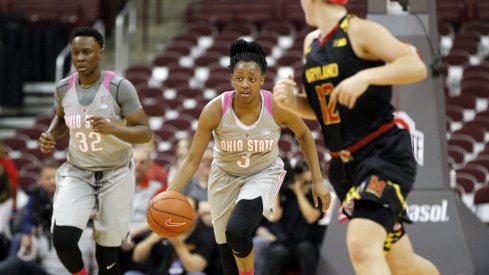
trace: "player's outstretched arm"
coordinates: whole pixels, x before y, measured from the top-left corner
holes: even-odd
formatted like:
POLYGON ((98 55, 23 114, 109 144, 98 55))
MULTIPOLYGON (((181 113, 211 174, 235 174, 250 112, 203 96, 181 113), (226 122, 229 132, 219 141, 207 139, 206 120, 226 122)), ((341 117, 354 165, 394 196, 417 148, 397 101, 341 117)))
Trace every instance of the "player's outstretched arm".
POLYGON ((174 177, 170 183, 167 191, 175 191, 180 192, 188 183, 198 168, 202 159, 204 153, 207 148, 209 141, 210 141, 213 129, 217 128, 221 117, 221 98, 216 98, 207 104, 200 115, 197 128, 188 154, 177 171, 174 177))
POLYGON ((317 154, 317 151, 315 143, 311 133, 302 119, 296 115, 274 104, 273 109, 273 117, 279 124, 287 127, 293 131, 299 143, 299 145, 306 159, 311 170, 313 186, 312 187, 315 207, 318 207, 318 198, 321 199, 322 205, 322 211, 326 212, 331 201, 331 194, 324 184, 317 154))

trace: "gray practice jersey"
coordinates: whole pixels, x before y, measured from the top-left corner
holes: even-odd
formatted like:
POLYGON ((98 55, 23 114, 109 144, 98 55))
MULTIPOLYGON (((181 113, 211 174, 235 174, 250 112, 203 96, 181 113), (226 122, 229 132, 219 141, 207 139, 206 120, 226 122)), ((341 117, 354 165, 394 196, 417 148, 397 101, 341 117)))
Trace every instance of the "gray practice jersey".
POLYGON ((257 121, 252 125, 246 125, 239 120, 232 109, 233 91, 223 93, 221 97, 222 103, 222 116, 220 124, 213 132, 215 141, 214 150, 214 161, 220 169, 229 174, 236 176, 246 176, 254 174, 270 166, 273 162, 277 160, 279 152, 278 145, 281 129, 275 122, 272 115, 272 98, 270 92, 262 90, 261 93, 262 103, 262 107, 260 115, 257 121))
POLYGON ((74 73, 70 77, 60 81, 55 95, 57 103, 61 105, 65 112, 64 120, 70 132, 70 139, 67 157, 68 162, 77 167, 94 171, 99 171, 112 169, 126 165, 130 160, 132 153, 131 144, 124 141, 112 135, 106 135, 93 132, 90 123, 86 120, 91 116, 100 116, 115 124, 126 126, 124 117, 142 108, 134 88, 127 80, 109 71, 103 71, 99 80, 90 89, 82 89, 78 83, 78 74, 74 73), (117 102, 118 97, 122 97, 123 105, 117 102))

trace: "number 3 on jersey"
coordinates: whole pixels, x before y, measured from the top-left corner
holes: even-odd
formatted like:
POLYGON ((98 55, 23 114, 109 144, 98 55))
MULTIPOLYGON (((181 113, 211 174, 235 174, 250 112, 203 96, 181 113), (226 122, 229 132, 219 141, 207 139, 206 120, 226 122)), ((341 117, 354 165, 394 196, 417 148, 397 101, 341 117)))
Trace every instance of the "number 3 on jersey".
POLYGON ((333 90, 334 86, 330 83, 326 83, 319 85, 315 86, 316 92, 321 105, 323 120, 325 125, 340 123, 341 119, 340 118, 339 112, 336 108, 336 101, 328 101, 333 90))
POLYGON ((252 153, 249 152, 245 153, 241 156, 242 160, 237 160, 237 165, 242 168, 246 168, 250 166, 250 160, 251 154, 252 153))
POLYGON ((75 135, 78 138, 79 142, 79 149, 83 152, 88 152, 90 148, 92 152, 100 151, 104 149, 102 147, 98 147, 98 145, 101 141, 101 137, 99 133, 91 132, 88 134, 88 138, 85 133, 81 132, 76 132, 75 135))

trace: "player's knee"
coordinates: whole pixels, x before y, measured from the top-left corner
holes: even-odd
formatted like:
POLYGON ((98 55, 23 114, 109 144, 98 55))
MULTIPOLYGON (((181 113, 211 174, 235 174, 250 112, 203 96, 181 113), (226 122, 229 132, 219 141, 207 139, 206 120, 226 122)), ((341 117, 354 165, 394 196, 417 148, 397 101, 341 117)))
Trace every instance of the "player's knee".
POLYGON ((372 245, 368 243, 357 238, 347 238, 347 247, 352 261, 355 262, 365 262, 371 259, 378 257, 378 254, 382 255, 382 250, 377 249, 372 245), (379 250, 379 252, 375 251, 379 250))
POLYGON ((248 232, 249 225, 246 219, 236 220, 233 222, 228 224, 226 228, 226 238, 229 245, 235 254, 237 256, 242 258, 248 256, 251 251, 253 246, 251 236, 248 232))
POLYGON ((53 234, 52 238, 54 248, 59 252, 71 251, 75 250, 78 246, 78 242, 81 236, 82 230, 75 227, 67 226, 59 226, 55 225, 53 230, 53 234))
POLYGON ((254 230, 261 219, 263 207, 261 197, 251 200, 242 200, 238 202, 229 220, 225 231, 227 242, 237 257, 243 258, 249 255, 253 247, 252 236, 254 230))

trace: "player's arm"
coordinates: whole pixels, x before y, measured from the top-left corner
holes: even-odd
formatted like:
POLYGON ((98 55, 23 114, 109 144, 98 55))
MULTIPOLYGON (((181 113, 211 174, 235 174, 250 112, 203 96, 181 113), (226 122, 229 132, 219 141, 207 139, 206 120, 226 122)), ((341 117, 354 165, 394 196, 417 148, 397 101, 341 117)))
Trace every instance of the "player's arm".
MULTIPOLYGON (((278 80, 273 89, 273 95, 274 101, 282 107, 294 113, 298 116, 307 119, 313 120, 317 119, 313 109, 308 101, 306 93, 304 92, 297 94, 294 93, 294 89, 297 85, 292 76, 290 76, 286 79, 278 80)), ((306 55, 306 52, 313 39, 319 35, 319 29, 310 33, 305 37, 304 42, 304 55, 306 55)), ((304 87, 299 87, 303 90, 304 90, 304 87)))
POLYGON ((411 83, 423 80, 427 75, 427 69, 414 47, 398 40, 391 33, 378 23, 358 18, 354 18, 349 30, 351 42, 355 52, 359 57, 369 60, 381 60, 387 63, 383 66, 367 69, 357 73, 370 85, 390 85, 411 83))
POLYGON ((310 131, 307 127, 303 120, 296 115, 274 104, 273 109, 273 117, 278 123, 287 127, 294 132, 295 136, 311 170, 314 202, 316 207, 318 206, 318 196, 322 202, 322 209, 325 213, 329 207, 331 196, 329 191, 324 184, 322 174, 320 169, 316 146, 314 140, 310 131))
POLYGON ((334 88, 330 98, 331 101, 337 101, 341 104, 349 108, 354 108, 357 100, 367 89, 371 85, 390 85, 412 83, 424 79, 428 73, 425 65, 422 61, 413 47, 398 40, 382 26, 374 22, 357 18, 351 20, 349 31, 349 35, 352 47, 356 55, 367 60, 381 60, 387 63, 386 65, 365 69, 342 81, 334 88))
POLYGON ((68 128, 65 123, 64 118, 64 111, 61 104, 61 100, 59 96, 59 91, 57 90, 53 93, 56 101, 55 108, 55 115, 48 128, 46 132, 42 133, 39 139, 39 147, 42 152, 46 153, 52 151, 55 145, 56 140, 64 135, 68 132, 68 128))
POLYGON ((167 191, 176 191, 180 192, 188 183, 198 168, 211 137, 213 129, 217 128, 220 121, 222 108, 221 105, 221 98, 218 97, 206 105, 200 115, 197 128, 188 154, 177 171, 174 177, 170 183, 167 191))
POLYGON ((48 128, 47 133, 51 133, 55 139, 57 139, 63 136, 68 132, 68 128, 65 123, 64 118, 64 110, 57 103, 56 105, 55 115, 53 118, 49 127, 48 128))

